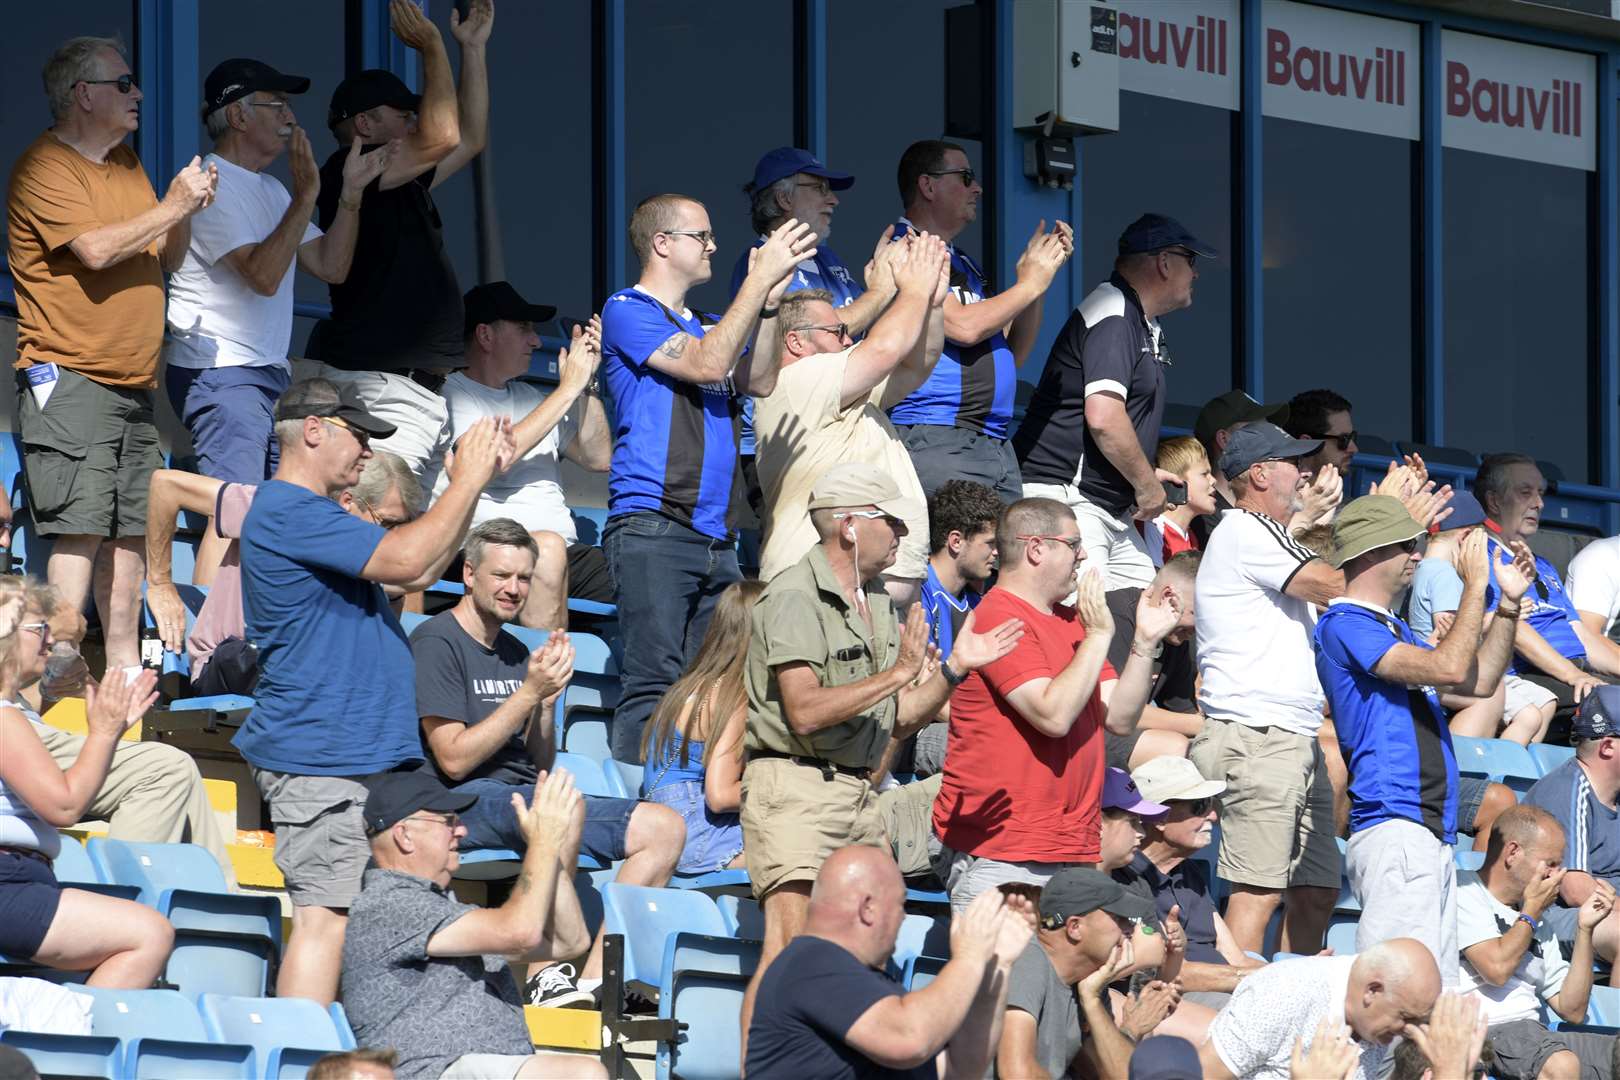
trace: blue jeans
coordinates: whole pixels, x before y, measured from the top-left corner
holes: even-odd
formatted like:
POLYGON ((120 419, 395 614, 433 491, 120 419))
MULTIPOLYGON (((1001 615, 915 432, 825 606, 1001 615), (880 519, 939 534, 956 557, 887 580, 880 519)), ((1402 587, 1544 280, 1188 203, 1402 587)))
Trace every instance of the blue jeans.
POLYGON ((285 366, 246 366, 198 369, 169 365, 166 372, 166 389, 172 406, 190 434, 201 474, 229 482, 259 485, 274 473, 280 450, 273 436, 273 405, 290 384, 290 370, 285 366))
POLYGON ((614 758, 629 762, 640 760, 640 742, 644 726, 660 699, 698 652, 719 594, 741 577, 733 541, 710 538, 657 513, 641 512, 609 519, 603 544, 614 586, 623 646, 621 696, 611 724, 610 743, 614 758))
POLYGON ((708 808, 702 782, 694 780, 676 780, 648 791, 646 799, 669 807, 681 815, 686 825, 686 841, 675 872, 682 874, 702 874, 726 868, 743 849, 743 839, 739 813, 716 813, 708 808))
MULTIPOLYGON (((511 803, 511 793, 518 792, 530 803, 536 793, 534 784, 512 785, 493 779, 479 779, 455 786, 454 792, 478 795, 478 801, 459 816, 468 831, 460 846, 464 850, 513 850, 523 852, 526 846, 511 803)), ((606 865, 626 858, 628 823, 638 803, 635 799, 616 799, 585 795, 586 815, 580 847, 581 852, 606 865)))

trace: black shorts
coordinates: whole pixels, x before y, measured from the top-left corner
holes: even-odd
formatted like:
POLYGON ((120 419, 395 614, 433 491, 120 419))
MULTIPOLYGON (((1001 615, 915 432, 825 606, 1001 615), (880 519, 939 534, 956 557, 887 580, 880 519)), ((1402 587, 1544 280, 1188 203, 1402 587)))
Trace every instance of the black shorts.
POLYGON ((567 546, 569 597, 604 604, 614 604, 614 594, 605 556, 601 548, 587 544, 578 543, 567 546))
POLYGON ((1129 761, 1136 748, 1142 733, 1141 729, 1137 729, 1127 736, 1119 736, 1105 730, 1105 755, 1106 765, 1130 773, 1129 761))
POLYGON ((42 859, 10 852, 0 852, 0 953, 15 958, 31 958, 37 954, 56 915, 62 891, 49 862, 42 859))

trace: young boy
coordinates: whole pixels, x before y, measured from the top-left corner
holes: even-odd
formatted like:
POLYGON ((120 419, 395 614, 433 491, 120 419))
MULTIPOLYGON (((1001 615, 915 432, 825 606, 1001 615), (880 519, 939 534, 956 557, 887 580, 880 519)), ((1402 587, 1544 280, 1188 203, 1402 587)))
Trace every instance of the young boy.
POLYGON ((1158 445, 1155 463, 1157 467, 1177 475, 1188 490, 1185 501, 1172 507, 1153 521, 1138 523, 1155 566, 1160 566, 1178 552, 1199 549, 1199 544, 1191 528, 1194 518, 1215 512, 1215 479, 1207 453, 1195 437, 1183 436, 1163 440, 1158 445))

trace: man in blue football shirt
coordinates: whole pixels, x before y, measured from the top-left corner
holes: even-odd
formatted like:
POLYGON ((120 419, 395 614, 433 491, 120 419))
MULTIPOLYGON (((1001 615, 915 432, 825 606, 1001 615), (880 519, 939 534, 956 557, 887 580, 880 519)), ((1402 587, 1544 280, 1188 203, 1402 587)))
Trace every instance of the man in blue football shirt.
POLYGON ((777 382, 776 353, 756 367, 748 350, 763 321, 770 326, 792 270, 816 253, 816 237, 809 226, 789 218, 750 256, 752 269, 723 317, 694 311, 684 306, 688 290, 710 279, 715 243, 707 209, 699 201, 674 193, 644 199, 633 212, 628 233, 642 267, 638 282, 610 296, 602 313, 602 375, 614 404, 614 443, 609 474, 609 517, 603 545, 613 579, 623 636, 622 691, 612 726, 611 743, 616 759, 637 760, 643 725, 659 699, 694 656, 720 592, 741 578, 735 548, 735 512, 741 484, 738 443, 742 400, 745 394, 769 395, 777 382))
POLYGON ((1421 555, 1417 548, 1426 529, 1395 496, 1373 494, 1355 500, 1342 511, 1333 526, 1333 566, 1345 572, 1346 595, 1331 601, 1315 627, 1316 666, 1349 770, 1350 824, 1347 865, 1351 889, 1362 908, 1356 943, 1358 952, 1395 936, 1417 938, 1434 953, 1445 985, 1456 984, 1457 930, 1455 864, 1458 777, 1455 754, 1437 689, 1478 696, 1493 691, 1511 654, 1519 601, 1528 587, 1533 565, 1528 548, 1518 544, 1512 562, 1497 568, 1502 600, 1481 642, 1488 571, 1485 535, 1477 530, 1464 539, 1459 563, 1465 587, 1452 628, 1436 647, 1428 644, 1391 610, 1395 596, 1409 584, 1421 555))
MULTIPOLYGON (((910 450, 925 493, 931 495, 949 478, 971 479, 991 487, 1009 504, 1023 497, 1019 464, 1008 438, 1016 391, 1017 367, 1028 357, 1039 331, 1044 294, 1073 251, 1072 228, 1060 220, 1049 233, 1042 220, 1018 261, 1015 284, 998 294, 989 296, 989 285, 975 261, 951 244, 951 292, 945 303, 946 345, 930 379, 889 412, 910 450)), ((981 188, 962 148, 940 140, 923 140, 908 147, 900 159, 897 177, 904 215, 895 226, 894 238, 924 230, 952 242, 975 219, 981 188)))

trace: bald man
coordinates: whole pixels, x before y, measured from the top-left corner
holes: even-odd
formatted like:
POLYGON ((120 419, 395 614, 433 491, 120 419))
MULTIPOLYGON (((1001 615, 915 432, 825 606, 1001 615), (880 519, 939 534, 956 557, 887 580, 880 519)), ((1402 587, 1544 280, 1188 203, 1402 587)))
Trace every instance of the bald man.
POLYGON ((1311 956, 1274 963, 1251 974, 1239 984, 1227 1006, 1215 1017, 1199 1055, 1206 1080, 1290 1080, 1290 1062, 1296 1039, 1304 1039, 1307 1052, 1323 1020, 1348 1026, 1360 1059, 1349 1080, 1369 1080, 1381 1074, 1393 1038, 1426 1021, 1442 986, 1434 957, 1419 940, 1398 937, 1353 956, 1311 956))
POLYGON ((873 1076, 914 1078, 983 1077, 990 1066, 1006 1001, 1009 971, 1032 937, 1034 917, 1028 899, 987 891, 952 922, 949 961, 929 985, 909 994, 883 973, 904 917, 904 884, 896 863, 885 849, 853 845, 834 852, 821 868, 810 895, 805 931, 785 948, 761 981, 747 1041, 746 1074, 757 1078, 781 1076, 873 1076))

